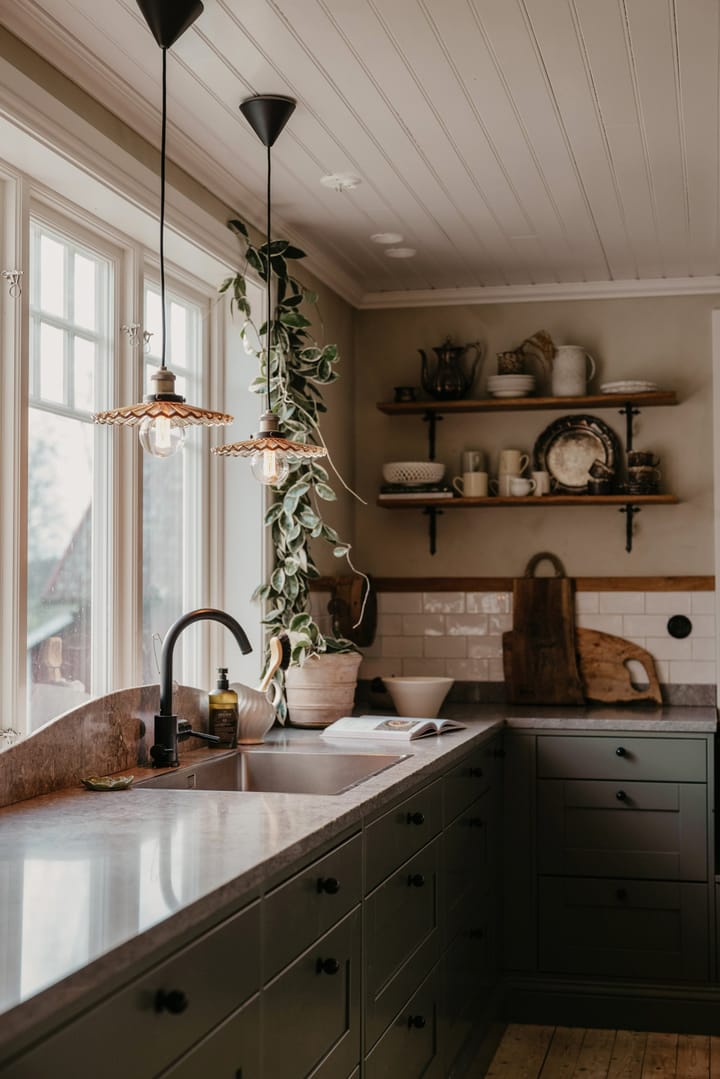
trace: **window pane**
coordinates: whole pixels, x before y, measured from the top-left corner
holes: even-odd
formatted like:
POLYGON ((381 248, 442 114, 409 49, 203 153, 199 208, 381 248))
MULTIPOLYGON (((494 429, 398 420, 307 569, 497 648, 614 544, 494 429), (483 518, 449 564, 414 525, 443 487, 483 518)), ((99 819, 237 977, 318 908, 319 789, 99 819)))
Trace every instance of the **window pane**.
POLYGON ((83 255, 76 253, 74 259, 74 320, 75 324, 92 330, 96 329, 96 263, 83 255))
POLYGON ((42 322, 40 328, 40 387, 39 396, 46 401, 60 403, 65 402, 64 379, 64 331, 42 322))
POLYGON ((150 288, 146 288, 145 299, 145 308, 144 331, 151 333, 147 354, 159 358, 161 354, 162 342, 162 326, 160 298, 159 293, 150 288))
POLYGON ((40 306, 44 312, 62 317, 65 313, 64 304, 64 246, 49 236, 42 234, 40 244, 40 306))
POLYGON ((185 367, 187 360, 187 314, 186 309, 175 302, 170 303, 170 349, 168 362, 170 366, 185 367))
POLYGON ((75 364, 74 369, 74 404, 76 408, 90 412, 94 407, 94 377, 96 348, 95 343, 84 338, 76 337, 74 341, 75 364))
POLYGON ((90 697, 91 651, 92 513, 93 470, 92 425, 33 408, 29 409, 28 480, 28 655, 30 731, 51 718, 90 697))

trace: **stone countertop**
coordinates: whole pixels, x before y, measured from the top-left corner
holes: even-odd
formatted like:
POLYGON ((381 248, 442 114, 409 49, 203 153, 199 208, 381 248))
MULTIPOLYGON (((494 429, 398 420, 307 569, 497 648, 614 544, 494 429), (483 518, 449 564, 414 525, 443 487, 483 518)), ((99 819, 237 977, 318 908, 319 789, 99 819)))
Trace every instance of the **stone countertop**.
MULTIPOLYGON (((291 870, 294 864, 317 848, 347 834, 419 783, 431 780, 476 743, 507 724, 517 728, 707 732, 716 730, 715 709, 666 707, 565 709, 478 705, 448 705, 445 715, 467 723, 466 729, 412 742, 365 739, 326 740, 315 731, 273 729, 264 747, 321 753, 354 751, 410 754, 407 758, 339 795, 312 795, 133 789, 103 794, 70 788, 0 809, 0 883, 3 917, 0 975, 0 1053, 20 1047, 131 977, 143 965, 166 954, 291 870)), ((190 754, 183 764, 208 758, 213 753, 203 749, 190 754)), ((137 781, 154 773, 151 769, 133 768, 137 781)))

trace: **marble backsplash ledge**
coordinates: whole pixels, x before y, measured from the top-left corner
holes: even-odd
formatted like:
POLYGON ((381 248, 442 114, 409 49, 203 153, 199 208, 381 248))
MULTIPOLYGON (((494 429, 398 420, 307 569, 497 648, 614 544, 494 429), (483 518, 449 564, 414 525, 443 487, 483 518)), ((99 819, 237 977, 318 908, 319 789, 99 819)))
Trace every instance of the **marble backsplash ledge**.
MULTIPOLYGON (((80 784, 83 777, 108 774, 150 764, 149 749, 153 738, 154 718, 159 706, 159 685, 147 685, 123 690, 89 701, 51 721, 25 738, 11 745, 0 753, 0 807, 80 784)), ((207 692, 182 686, 175 689, 173 707, 178 715, 190 719, 198 730, 207 730, 207 692)), ((179 756, 197 747, 197 741, 190 739, 179 744, 179 756)))

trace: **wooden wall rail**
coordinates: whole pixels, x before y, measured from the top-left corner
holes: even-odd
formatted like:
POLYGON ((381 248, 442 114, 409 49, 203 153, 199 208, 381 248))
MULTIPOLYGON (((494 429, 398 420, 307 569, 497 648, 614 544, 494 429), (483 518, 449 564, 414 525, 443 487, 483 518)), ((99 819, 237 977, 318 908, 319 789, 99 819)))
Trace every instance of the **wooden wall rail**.
MULTIPOLYGON (((578 577, 574 579, 576 591, 618 592, 633 591, 715 591, 715 576, 636 576, 632 577, 578 577)), ((513 577, 373 577, 373 584, 377 592, 430 592, 473 591, 480 592, 513 591, 513 577)), ((314 591, 331 591, 335 577, 320 577, 310 585, 314 591)))

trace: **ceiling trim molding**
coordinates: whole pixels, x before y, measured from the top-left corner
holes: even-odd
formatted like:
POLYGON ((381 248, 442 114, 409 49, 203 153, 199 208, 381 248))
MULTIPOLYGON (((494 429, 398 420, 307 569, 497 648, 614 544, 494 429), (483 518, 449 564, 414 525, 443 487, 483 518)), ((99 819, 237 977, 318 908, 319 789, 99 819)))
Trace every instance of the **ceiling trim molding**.
POLYGON ((400 292, 366 293, 358 305, 360 310, 449 306, 525 302, 646 298, 671 296, 720 294, 720 275, 689 278, 670 278, 506 286, 497 286, 400 292))

